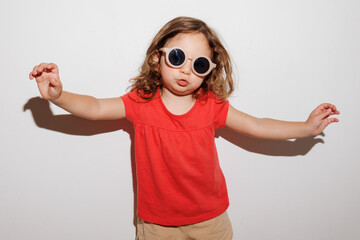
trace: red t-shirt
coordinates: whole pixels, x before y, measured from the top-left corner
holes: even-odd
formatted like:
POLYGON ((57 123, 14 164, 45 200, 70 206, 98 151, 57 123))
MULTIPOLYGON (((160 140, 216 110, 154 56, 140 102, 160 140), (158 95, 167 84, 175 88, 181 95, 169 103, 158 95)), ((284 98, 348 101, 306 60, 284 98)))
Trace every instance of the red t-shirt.
POLYGON ((229 103, 225 102, 220 103, 214 98, 209 97, 207 101, 198 99, 190 111, 182 115, 175 115, 168 111, 162 101, 159 89, 153 99, 147 102, 137 96, 135 90, 121 97, 124 102, 127 119, 134 123, 135 133, 135 151, 138 191, 138 207, 137 211, 138 217, 146 221, 162 225, 184 225, 198 223, 218 216, 228 208, 229 202, 225 180, 219 164, 214 138, 216 129, 225 126, 229 103))

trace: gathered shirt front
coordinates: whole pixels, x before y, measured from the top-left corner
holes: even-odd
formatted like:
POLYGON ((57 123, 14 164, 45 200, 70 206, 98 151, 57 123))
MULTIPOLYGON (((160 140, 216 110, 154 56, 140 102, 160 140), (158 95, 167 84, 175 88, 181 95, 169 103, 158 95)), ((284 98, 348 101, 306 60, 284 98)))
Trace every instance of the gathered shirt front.
POLYGON ((127 119, 133 123, 135 130, 135 150, 137 185, 138 217, 146 221, 167 226, 193 224, 219 216, 228 208, 229 202, 225 179, 219 164, 218 156, 215 144, 215 130, 225 126, 226 118, 229 106, 229 101, 222 102, 210 95, 206 100, 197 99, 193 107, 186 113, 182 115, 173 115, 162 103, 159 88, 154 97, 148 101, 139 97, 135 90, 121 97, 124 103, 127 119))

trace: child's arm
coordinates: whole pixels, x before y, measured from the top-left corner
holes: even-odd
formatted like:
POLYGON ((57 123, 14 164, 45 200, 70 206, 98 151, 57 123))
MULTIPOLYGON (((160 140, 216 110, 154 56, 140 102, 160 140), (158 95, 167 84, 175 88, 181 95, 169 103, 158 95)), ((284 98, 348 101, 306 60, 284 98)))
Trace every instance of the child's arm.
POLYGON ((291 122, 265 118, 256 118, 237 110, 230 105, 227 117, 226 126, 238 132, 255 137, 260 138, 272 139, 277 140, 281 140, 314 136, 319 134, 331 123, 340 121, 336 118, 329 118, 329 116, 340 113, 333 104, 324 103, 317 107, 310 115, 306 122, 291 122))
POLYGON ((35 66, 33 70, 29 75, 30 80, 36 78, 36 80, 41 96, 45 99, 50 101, 74 115, 88 119, 95 120, 103 120, 120 119, 126 117, 124 104, 121 98, 98 99, 91 96, 81 95, 63 91, 62 88, 62 84, 59 77, 59 71, 57 65, 53 63, 42 63, 42 64, 35 66))

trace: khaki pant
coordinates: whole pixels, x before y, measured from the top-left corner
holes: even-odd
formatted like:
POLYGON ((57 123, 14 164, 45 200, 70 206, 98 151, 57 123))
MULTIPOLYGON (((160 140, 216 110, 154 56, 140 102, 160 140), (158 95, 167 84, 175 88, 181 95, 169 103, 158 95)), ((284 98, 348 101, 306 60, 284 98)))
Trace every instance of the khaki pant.
POLYGON ((189 225, 177 226, 164 226, 151 223, 144 221, 137 217, 137 240, 189 240, 187 239, 196 240, 232 240, 233 234, 231 223, 228 216, 227 212, 225 212, 218 217, 206 221, 194 224, 189 225))

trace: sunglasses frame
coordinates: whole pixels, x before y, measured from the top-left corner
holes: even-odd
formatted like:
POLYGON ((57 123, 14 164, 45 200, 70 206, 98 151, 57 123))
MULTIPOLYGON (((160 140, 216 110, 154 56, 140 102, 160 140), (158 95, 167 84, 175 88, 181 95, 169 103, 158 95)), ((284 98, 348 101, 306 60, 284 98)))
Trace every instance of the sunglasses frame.
POLYGON ((208 57, 203 55, 200 55, 196 57, 188 57, 186 53, 182 48, 178 47, 173 47, 169 48, 163 47, 164 48, 160 48, 159 51, 165 52, 165 59, 167 64, 172 67, 177 69, 183 67, 189 58, 192 62, 192 70, 195 75, 200 76, 205 76, 209 74, 217 65, 211 61, 212 60, 208 57), (169 58, 169 54, 173 49, 178 49, 182 51, 184 53, 185 57, 185 58, 184 62, 180 65, 174 65, 170 62, 169 58), (209 62, 209 68, 207 72, 203 73, 202 74, 197 72, 194 67, 194 65, 195 61, 199 58, 204 58, 208 60, 209 62))

